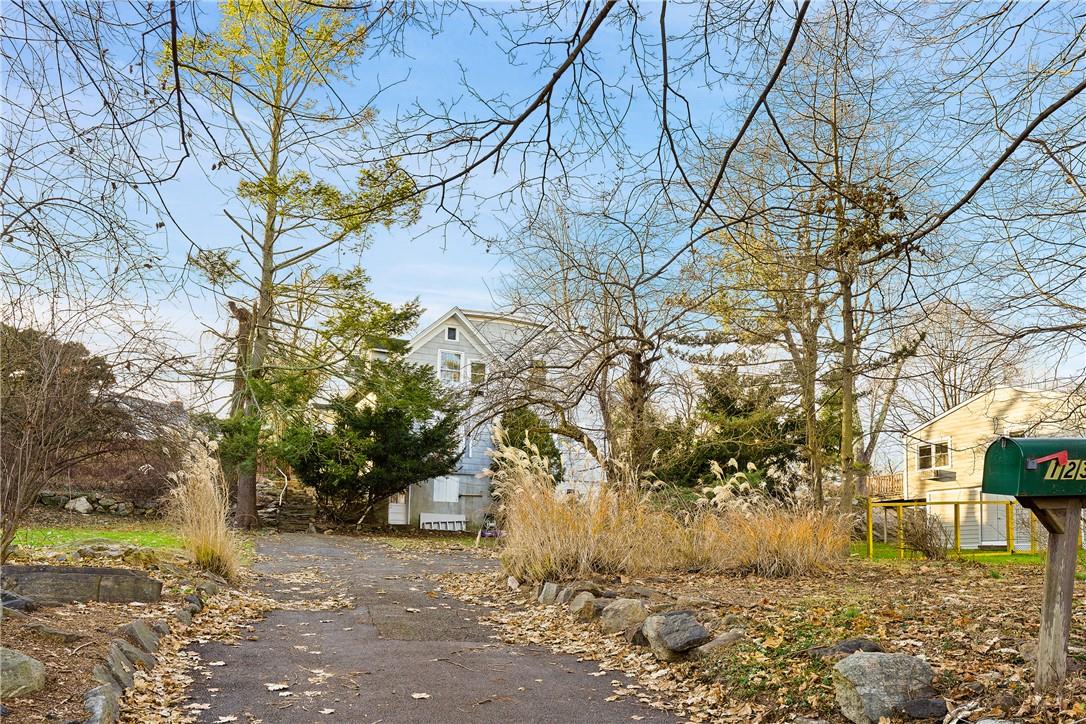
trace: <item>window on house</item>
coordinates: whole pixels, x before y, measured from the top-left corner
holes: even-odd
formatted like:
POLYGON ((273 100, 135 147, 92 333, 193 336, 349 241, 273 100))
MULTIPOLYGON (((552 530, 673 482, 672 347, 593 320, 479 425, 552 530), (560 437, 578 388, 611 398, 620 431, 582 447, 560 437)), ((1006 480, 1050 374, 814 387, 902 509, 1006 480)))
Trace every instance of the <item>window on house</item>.
POLYGON ((451 383, 459 383, 461 380, 462 358, 462 354, 457 352, 440 351, 439 356, 439 377, 441 381, 451 383))
POLYGON ((473 453, 473 442, 471 432, 467 426, 463 427, 461 432, 464 443, 464 456, 470 458, 473 453))
POLYGON ((457 339, 458 331, 456 327, 447 327, 446 332, 446 336, 447 340, 452 341, 456 341, 457 339))
POLYGON ((455 476, 443 476, 434 479, 433 486, 433 502, 439 502, 455 503, 459 502, 459 479, 455 476))
POLYGON ((486 365, 484 362, 474 361, 470 363, 470 380, 473 385, 480 385, 484 383, 486 379, 486 365))
POLYGON ((950 454, 949 441, 942 442, 922 443, 918 446, 917 453, 917 468, 920 470, 928 470, 938 468, 948 467, 950 463, 950 454))

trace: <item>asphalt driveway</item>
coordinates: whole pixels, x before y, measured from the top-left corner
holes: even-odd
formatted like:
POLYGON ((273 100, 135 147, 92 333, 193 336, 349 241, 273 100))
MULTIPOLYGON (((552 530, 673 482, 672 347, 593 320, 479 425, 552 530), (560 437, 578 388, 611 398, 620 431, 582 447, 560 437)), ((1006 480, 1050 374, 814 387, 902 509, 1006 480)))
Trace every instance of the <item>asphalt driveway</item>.
POLYGON ((398 554, 380 542, 336 536, 285 534, 262 538, 257 547, 263 590, 279 600, 317 600, 346 593, 357 603, 353 610, 274 610, 237 644, 206 643, 194 646, 207 666, 192 685, 192 702, 209 706, 196 712, 202 722, 503 722, 673 722, 677 719, 633 701, 604 701, 612 692, 611 681, 623 675, 589 676, 597 666, 533 646, 510 646, 496 640, 491 629, 477 622, 487 609, 455 600, 435 591, 429 573, 480 569, 497 564, 460 552, 398 554))

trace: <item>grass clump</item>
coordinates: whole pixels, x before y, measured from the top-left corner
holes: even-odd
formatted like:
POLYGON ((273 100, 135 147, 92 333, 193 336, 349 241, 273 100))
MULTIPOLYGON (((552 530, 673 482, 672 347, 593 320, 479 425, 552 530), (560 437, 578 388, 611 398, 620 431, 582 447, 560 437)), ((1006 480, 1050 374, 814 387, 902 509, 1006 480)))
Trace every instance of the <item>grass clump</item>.
POLYGON ((530 580, 579 578, 594 574, 644 575, 679 570, 748 573, 774 577, 804 575, 825 568, 848 555, 848 528, 838 516, 766 505, 721 507, 708 503, 678 512, 655 505, 651 497, 630 492, 629 487, 599 486, 584 496, 558 494, 548 461, 531 448, 527 450, 508 445, 499 430, 493 472, 495 496, 500 500, 501 526, 505 532, 502 560, 511 575, 530 580))
POLYGON ((240 543, 234 530, 229 527, 229 499, 227 487, 218 463, 211 454, 206 443, 201 440, 192 440, 184 454, 181 469, 173 475, 175 485, 171 491, 169 515, 182 539, 184 548, 200 568, 232 581, 237 579, 240 568, 240 543))

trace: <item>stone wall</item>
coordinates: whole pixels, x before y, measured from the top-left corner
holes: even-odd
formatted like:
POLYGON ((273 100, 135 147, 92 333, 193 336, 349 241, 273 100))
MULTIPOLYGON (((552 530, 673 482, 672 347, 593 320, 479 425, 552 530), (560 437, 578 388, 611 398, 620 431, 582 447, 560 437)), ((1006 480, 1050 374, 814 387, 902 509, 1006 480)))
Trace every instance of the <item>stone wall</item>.
POLYGON ((96 513, 123 516, 142 516, 157 515, 163 512, 164 502, 160 500, 135 502, 120 498, 116 494, 97 492, 62 492, 44 491, 39 494, 37 502, 43 506, 62 509, 85 514, 96 513))
POLYGON ((257 482, 257 510, 262 526, 274 528, 283 531, 305 531, 314 523, 317 511, 316 500, 312 491, 297 481, 291 480, 284 485, 283 481, 263 479, 257 482))

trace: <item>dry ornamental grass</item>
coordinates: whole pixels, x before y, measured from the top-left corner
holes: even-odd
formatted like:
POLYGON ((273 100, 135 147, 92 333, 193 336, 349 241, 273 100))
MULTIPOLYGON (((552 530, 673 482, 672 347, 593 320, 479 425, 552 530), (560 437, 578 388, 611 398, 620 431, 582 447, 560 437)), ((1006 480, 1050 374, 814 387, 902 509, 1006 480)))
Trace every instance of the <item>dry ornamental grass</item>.
POLYGON ((766 505, 718 509, 709 504, 681 514, 655 506, 648 497, 601 485, 583 497, 558 494, 546 458, 500 442, 493 454, 500 463, 493 474, 494 489, 501 502, 502 527, 505 532, 502 560, 510 574, 527 580, 562 579, 621 573, 636 575, 693 569, 715 572, 747 572, 774 577, 800 575, 822 570, 844 559, 848 553, 848 527, 839 516, 766 505))
POLYGON ((218 464, 202 441, 194 440, 189 445, 184 457, 181 469, 176 475, 176 485, 171 491, 170 516, 183 539, 185 548, 199 567, 232 581, 237 579, 240 567, 238 538, 229 525, 229 500, 226 484, 218 464))

